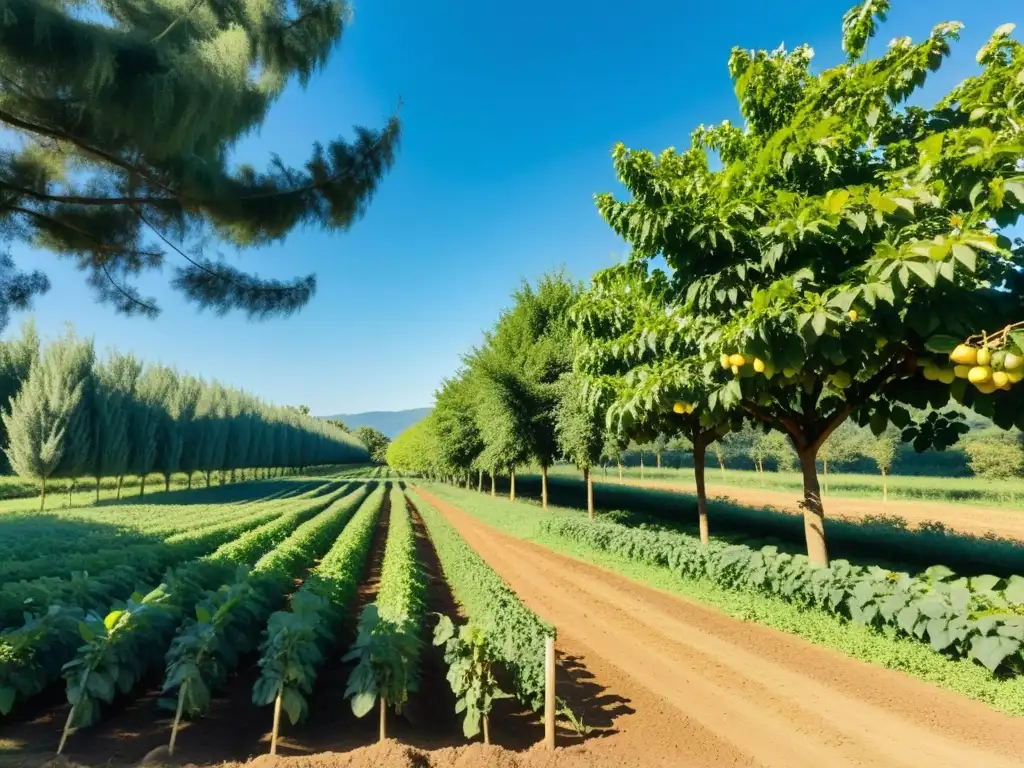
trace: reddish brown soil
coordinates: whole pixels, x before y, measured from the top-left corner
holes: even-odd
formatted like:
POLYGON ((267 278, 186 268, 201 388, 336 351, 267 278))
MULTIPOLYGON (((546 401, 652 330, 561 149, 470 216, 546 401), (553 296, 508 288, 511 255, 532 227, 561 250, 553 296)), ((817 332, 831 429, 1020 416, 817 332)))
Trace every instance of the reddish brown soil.
POLYGON ((532 609, 557 627, 560 647, 584 650, 592 673, 609 689, 628 697, 637 714, 617 720, 617 733, 590 747, 596 764, 609 765, 639 760, 645 765, 752 764, 786 767, 843 765, 1005 767, 1020 766, 1020 745, 1024 743, 1024 722, 894 671, 871 666, 774 630, 724 616, 704 607, 641 585, 607 571, 497 532, 451 505, 417 490, 438 509, 532 609))
MULTIPOLYGON (((903 517, 911 528, 917 528, 921 523, 937 521, 959 532, 980 536, 992 533, 999 537, 1024 541, 1024 512, 1005 509, 927 501, 889 500, 837 497, 828 496, 823 500, 827 517, 862 521, 865 517, 882 515, 903 517)), ((792 514, 802 514, 799 504, 802 498, 800 491, 792 491, 724 486, 708 487, 708 496, 755 508, 768 507, 792 514)), ((659 490, 668 490, 694 494, 696 489, 692 484, 667 481, 624 478, 622 484, 659 490)))

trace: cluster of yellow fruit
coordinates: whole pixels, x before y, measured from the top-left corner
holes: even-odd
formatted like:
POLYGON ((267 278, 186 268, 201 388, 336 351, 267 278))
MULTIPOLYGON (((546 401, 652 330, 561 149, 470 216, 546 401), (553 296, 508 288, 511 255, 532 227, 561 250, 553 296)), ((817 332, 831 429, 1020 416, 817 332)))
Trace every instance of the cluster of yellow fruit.
POLYGON ((692 414, 695 410, 695 405, 691 403, 687 403, 682 401, 676 401, 673 407, 673 411, 677 414, 684 415, 692 414))
POLYGON ((771 378, 775 372, 775 368, 770 362, 766 362, 758 358, 735 353, 730 355, 726 354, 721 354, 720 361, 723 369, 731 370, 734 375, 738 375, 743 367, 749 363, 752 367, 753 371, 757 373, 763 373, 767 378, 771 378))
POLYGON ((957 378, 966 379, 983 393, 989 394, 997 390, 1007 390, 1014 384, 1024 379, 1024 358, 1008 350, 993 350, 986 347, 975 347, 962 344, 956 347, 949 357, 951 363, 955 364, 952 368, 939 365, 930 359, 921 359, 919 364, 926 379, 940 381, 949 385, 957 378))

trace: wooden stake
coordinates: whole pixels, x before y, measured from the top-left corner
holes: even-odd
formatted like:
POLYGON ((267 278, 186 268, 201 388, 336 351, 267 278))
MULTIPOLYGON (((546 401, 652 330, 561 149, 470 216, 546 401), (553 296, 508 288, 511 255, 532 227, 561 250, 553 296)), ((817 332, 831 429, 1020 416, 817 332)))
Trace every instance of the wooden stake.
POLYGON ((547 749, 554 750, 555 744, 556 698, 555 693, 555 641, 553 637, 547 637, 545 643, 545 745, 547 749))
POLYGON ((282 689, 279 690, 275 700, 273 720, 272 735, 270 754, 277 755, 277 743, 279 730, 282 699, 282 689))
POLYGON ((380 711, 379 734, 379 741, 384 741, 386 738, 386 703, 384 698, 380 696, 380 711))
POLYGON ((483 737, 485 745, 490 745, 489 728, 489 720, 488 715, 483 715, 482 721, 483 727, 483 737))
POLYGON ((168 748, 168 755, 173 757, 179 725, 183 710, 184 700, 184 686, 179 691, 177 708, 175 718, 172 726, 172 730, 168 748))
POLYGON ((62 734, 57 751, 58 755, 62 754, 62 752, 69 734, 72 721, 77 705, 71 707, 63 729, 62 734))

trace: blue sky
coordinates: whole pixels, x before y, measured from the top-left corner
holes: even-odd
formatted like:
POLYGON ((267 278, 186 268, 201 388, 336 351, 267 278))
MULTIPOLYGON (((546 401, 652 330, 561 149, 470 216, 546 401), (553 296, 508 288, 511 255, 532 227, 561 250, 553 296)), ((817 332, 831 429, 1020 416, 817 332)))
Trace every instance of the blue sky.
MULTIPOLYGON (((169 275, 154 275, 138 283, 144 295, 156 296, 164 311, 157 320, 126 319, 94 301, 71 262, 17 247, 12 251, 22 267, 37 264, 48 272, 54 288, 35 305, 41 333, 55 336, 67 320, 102 349, 111 346, 250 390, 276 403, 308 404, 316 414, 399 409, 430 405, 434 389, 497 316, 520 280, 562 265, 580 280, 623 257, 625 248, 595 213, 593 193, 617 190, 609 152, 618 140, 634 148, 684 147, 694 126, 737 117, 726 65, 731 47, 760 48, 810 43, 820 67, 840 61, 840 22, 853 0, 791 0, 782 3, 742 0, 703 3, 591 0, 411 3, 394 0, 356 0, 352 25, 332 61, 305 91, 293 86, 281 99, 260 131, 239 146, 239 158, 262 166, 273 151, 295 165, 304 161, 314 140, 350 134, 351 125, 381 126, 401 96, 404 140, 397 162, 363 220, 347 233, 295 232, 285 244, 229 259, 269 277, 317 272, 320 287, 311 305, 291 318, 253 324, 240 315, 201 314, 164 286, 169 275)), ((1022 6, 1003 0, 894 0, 890 18, 871 48, 879 51, 893 36, 908 35, 919 41, 938 21, 959 20, 967 24, 961 41, 929 91, 948 86, 975 70, 974 53, 1001 22, 1024 23, 1022 6)))

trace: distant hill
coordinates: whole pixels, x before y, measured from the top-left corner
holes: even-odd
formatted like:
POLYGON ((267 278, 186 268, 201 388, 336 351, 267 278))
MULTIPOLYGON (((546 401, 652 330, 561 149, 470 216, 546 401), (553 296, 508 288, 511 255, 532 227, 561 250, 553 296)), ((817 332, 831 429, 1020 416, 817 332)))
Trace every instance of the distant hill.
POLYGON ((351 414, 340 414, 326 417, 324 418, 341 419, 351 430, 362 426, 369 426, 378 430, 388 437, 393 439, 406 429, 424 418, 431 412, 432 408, 427 407, 398 411, 380 411, 351 414))

